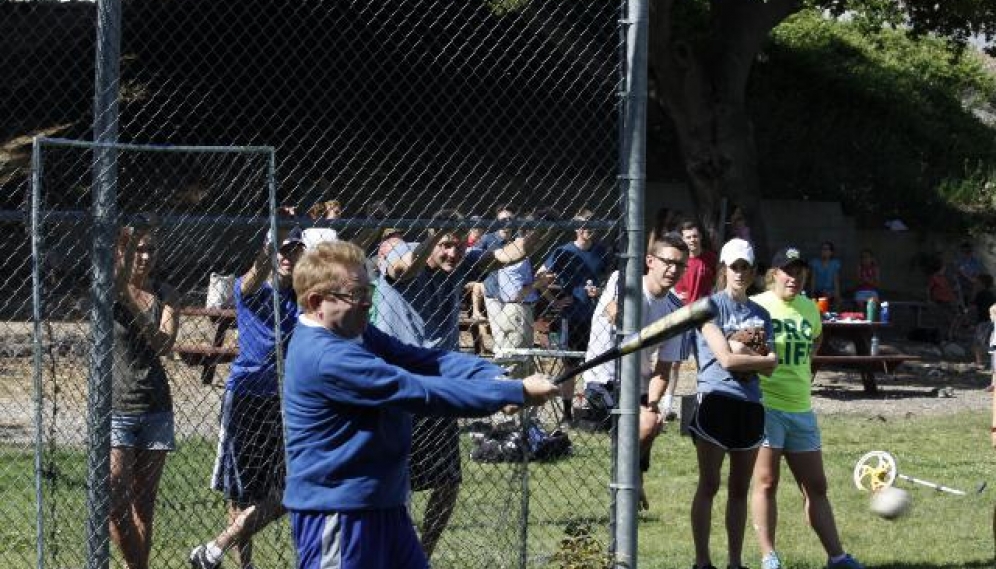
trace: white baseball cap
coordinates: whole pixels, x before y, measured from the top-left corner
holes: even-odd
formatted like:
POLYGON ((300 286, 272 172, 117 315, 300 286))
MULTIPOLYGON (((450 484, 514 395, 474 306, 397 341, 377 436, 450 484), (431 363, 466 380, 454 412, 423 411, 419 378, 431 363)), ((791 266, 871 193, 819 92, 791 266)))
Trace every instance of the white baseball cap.
POLYGON ((745 260, 753 267, 755 263, 755 257, 753 249, 750 243, 744 239, 734 238, 727 242, 722 248, 720 254, 720 262, 729 267, 738 260, 745 260))

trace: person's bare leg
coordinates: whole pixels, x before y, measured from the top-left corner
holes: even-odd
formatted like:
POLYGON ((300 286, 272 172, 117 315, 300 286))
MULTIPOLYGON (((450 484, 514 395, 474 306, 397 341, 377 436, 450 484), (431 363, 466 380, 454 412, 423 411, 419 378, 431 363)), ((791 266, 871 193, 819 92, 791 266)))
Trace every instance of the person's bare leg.
POLYGON ((695 549, 695 565, 701 567, 711 564, 711 557, 709 548, 712 506, 714 498, 719 489, 721 481, 721 470, 726 453, 722 448, 701 439, 695 440, 699 474, 696 491, 693 498, 691 510, 691 522, 693 538, 695 549))
POLYGON ((455 507, 459 491, 459 486, 456 482, 451 484, 434 488, 431 492, 426 508, 421 530, 421 542, 427 558, 431 558, 440 538, 448 523, 455 507))
POLYGON ((780 473, 781 449, 774 449, 762 447, 759 452, 755 465, 753 477, 753 486, 751 510, 754 527, 761 551, 762 556, 775 550, 777 522, 777 492, 780 479, 780 473))
POLYGON ((280 496, 274 494, 259 502, 253 503, 231 503, 229 511, 229 525, 215 538, 214 543, 224 551, 233 550, 239 563, 243 567, 250 564, 252 559, 252 536, 285 513, 286 511, 281 502, 280 496))
POLYGON ((757 449, 751 450, 730 452, 730 466, 727 484, 728 492, 725 521, 728 543, 728 562, 730 567, 739 568, 742 563, 742 554, 747 512, 747 503, 751 479, 757 454, 757 449))
POLYGON ((110 537, 118 548, 128 569, 148 569, 147 555, 138 530, 135 525, 135 518, 133 511, 134 470, 136 461, 136 450, 131 448, 112 448, 110 455, 110 487, 111 491, 110 518, 110 537))
POLYGON ((824 470, 821 451, 785 453, 786 461, 793 474, 800 489, 803 493, 806 519, 816 533, 829 557, 835 557, 843 554, 844 550, 841 544, 832 509, 827 493, 827 482, 824 470))
MULTIPOLYGON (((649 457, 652 450, 653 443, 660 431, 657 413, 653 413, 642 407, 640 411, 639 436, 641 464, 649 461, 649 457)), ((648 497, 643 484, 643 473, 641 470, 641 478, 639 494, 639 505, 640 509, 645 510, 649 509, 650 505, 648 497)))
POLYGON ((167 452, 160 450, 137 450, 134 470, 132 478, 133 484, 132 490, 133 502, 132 512, 134 526, 144 549, 144 563, 148 564, 152 543, 154 515, 155 505, 161 478, 167 458, 167 452))

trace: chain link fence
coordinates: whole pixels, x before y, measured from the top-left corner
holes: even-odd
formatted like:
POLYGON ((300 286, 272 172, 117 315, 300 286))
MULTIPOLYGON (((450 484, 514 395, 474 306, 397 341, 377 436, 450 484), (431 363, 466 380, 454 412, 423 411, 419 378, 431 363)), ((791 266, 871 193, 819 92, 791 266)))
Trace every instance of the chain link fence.
MULTIPOLYGON (((509 365, 517 376, 534 369, 554 373, 582 354, 588 339, 562 301, 574 288, 603 287, 621 249, 619 171, 620 4, 595 1, 486 0, 462 3, 420 0, 397 2, 169 2, 139 0, 123 3, 119 139, 163 146, 122 148, 117 153, 117 209, 122 226, 154 218, 155 277, 174 290, 179 329, 174 347, 161 357, 175 416, 176 449, 166 459, 155 505, 153 567, 187 567, 190 549, 211 539, 227 524, 226 504, 210 486, 224 385, 239 342, 232 309, 210 293, 248 270, 279 210, 282 231, 295 226, 368 242, 372 266, 386 262, 394 241, 421 242, 429 227, 445 226, 462 239, 530 228, 527 213, 541 211, 557 236, 531 255, 533 276, 547 263, 557 273, 543 295, 503 303, 529 305, 532 323, 494 303, 496 285, 484 274, 461 275, 457 347, 509 365), (567 278, 579 268, 557 259, 554 250, 578 238, 582 226, 595 231, 607 262, 578 284, 567 278), (269 195, 270 157, 250 144, 275 148, 275 200, 269 195), (588 221, 568 221, 586 209, 588 221), (199 150, 179 144, 214 145, 199 150), (443 212, 448 222, 429 221, 443 212)), ((76 145, 44 143, 35 186, 39 200, 31 210, 31 137, 91 138, 96 8, 88 2, 0 1, 0 101, 10 112, 0 124, 0 223, 9 236, 0 255, 2 295, 0 382, 0 566, 80 567, 86 563, 88 383, 94 150, 76 145), (37 216, 38 251, 33 256, 30 214, 37 216)), ((433 567, 545 567, 609 565, 613 440, 608 433, 570 428, 571 453, 540 460, 526 452, 530 424, 552 433, 565 418, 562 400, 529 415, 457 422, 462 478, 453 513, 433 553, 433 567), (480 446, 496 436, 520 448, 519 454, 490 459, 480 446)), ((256 567, 286 567, 295 562, 288 525, 280 519, 253 540, 256 567)), ((413 493, 412 516, 423 531, 432 492, 413 493)), ((431 317, 438 308, 416 293, 411 301, 431 317)), ((376 302, 374 322, 390 319, 384 303, 376 302)), ((125 566, 119 549, 110 547, 114 566, 125 566)), ((572 403, 583 407, 579 380, 572 403)))

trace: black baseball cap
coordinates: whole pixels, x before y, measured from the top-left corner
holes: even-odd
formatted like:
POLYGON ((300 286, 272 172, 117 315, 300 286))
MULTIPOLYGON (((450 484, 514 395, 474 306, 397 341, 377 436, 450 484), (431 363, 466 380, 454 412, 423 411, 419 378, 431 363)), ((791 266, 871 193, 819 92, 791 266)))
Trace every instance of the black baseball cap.
POLYGON ((306 242, 303 239, 303 230, 299 227, 292 228, 281 242, 279 249, 283 250, 299 246, 304 247, 306 242))
POLYGON ((798 264, 807 267, 807 263, 804 259, 799 248, 792 246, 787 246, 777 251, 772 259, 771 266, 775 268, 786 268, 792 265, 798 264))

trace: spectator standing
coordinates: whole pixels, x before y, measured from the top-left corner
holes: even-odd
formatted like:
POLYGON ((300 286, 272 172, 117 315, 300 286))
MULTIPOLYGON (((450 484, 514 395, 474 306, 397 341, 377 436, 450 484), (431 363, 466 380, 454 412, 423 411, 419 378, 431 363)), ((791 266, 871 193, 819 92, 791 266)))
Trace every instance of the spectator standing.
MULTIPOLYGON (((684 220, 678 227, 681 238, 687 246, 689 252, 688 267, 674 288, 676 295, 686 304, 690 304, 699 299, 711 295, 716 282, 718 258, 716 252, 706 246, 704 242, 704 230, 699 222, 692 220, 684 220)), ((671 373, 671 379, 668 385, 663 407, 665 415, 669 415, 671 411, 674 393, 680 378, 681 360, 673 363, 671 373)), ((693 341, 693 336, 689 335, 689 342, 693 341)), ((690 346, 685 352, 690 352, 690 346)))
MULTIPOLYGON (((518 348, 532 348, 534 343, 534 306, 540 297, 540 293, 552 280, 554 275, 547 273, 539 279, 534 278, 533 265, 527 257, 518 262, 488 273, 481 286, 484 302, 494 341, 494 352, 518 348)), ((492 251, 505 246, 512 242, 515 233, 509 228, 503 228, 483 236, 479 244, 484 251, 492 251)), ((531 358, 515 366, 515 376, 524 377, 532 373, 531 358)), ((497 212, 496 219, 500 221, 510 221, 516 217, 510 207, 503 207, 497 212)))
POLYGON ((752 242, 750 229, 747 223, 747 219, 743 209, 739 206, 734 206, 729 217, 729 229, 731 238, 739 238, 749 242, 752 242))
POLYGON ((715 318, 701 326, 696 335, 695 354, 698 366, 697 407, 689 425, 696 448, 699 476, 691 510, 691 523, 696 558, 692 569, 713 569, 709 545, 713 502, 721 484, 722 466, 727 454, 731 460, 727 482, 726 525, 729 569, 740 569, 749 485, 757 453, 764 436, 764 410, 761 401, 758 373, 771 373, 778 362, 773 351, 762 355, 739 343, 727 339, 729 335, 745 329, 762 329, 769 344, 773 335, 771 321, 767 311, 747 297, 747 289, 752 284, 755 260, 752 245, 741 239, 731 239, 721 249, 717 285, 719 291, 710 297, 717 311, 715 318))
MULTIPOLYGON (((314 204, 308 211, 308 215, 313 221, 332 220, 337 219, 341 217, 343 210, 341 203, 337 200, 330 200, 314 204)), ((314 248, 318 243, 326 241, 334 241, 338 240, 338 232, 330 227, 310 227, 303 231, 302 238, 307 248, 314 248)))
MULTIPOLYGON (((575 230, 575 240, 556 248, 544 261, 537 274, 545 278, 547 273, 554 275, 554 283, 560 290, 560 296, 551 306, 560 311, 561 320, 566 319, 568 331, 560 331, 568 350, 586 350, 594 310, 601 292, 601 286, 612 266, 611 252, 597 240, 597 231, 583 225, 575 230)), ((571 379, 561 384, 561 396, 564 412, 563 420, 569 423, 573 418, 573 404, 575 381, 571 379)), ((592 218, 593 213, 585 208, 572 219, 585 222, 592 218)), ((555 321, 553 329, 561 324, 555 321)))
POLYGON ((113 306, 114 336, 112 383, 110 475, 111 500, 110 515, 110 534, 128 569, 148 569, 152 543, 154 514, 159 485, 168 452, 174 450, 174 419, 170 386, 160 357, 169 353, 176 338, 178 327, 178 313, 175 296, 171 288, 154 277, 157 244, 150 227, 125 227, 119 233, 115 253, 115 288, 117 296, 113 306))
POLYGON ((978 288, 977 277, 986 270, 975 254, 972 244, 968 242, 963 242, 959 248, 959 254, 955 261, 955 275, 957 279, 957 289, 961 296, 961 304, 966 307, 971 303, 978 288))
POLYGON ((841 261, 835 257, 835 245, 829 241, 824 241, 820 246, 819 256, 808 263, 812 276, 811 291, 810 298, 816 298, 827 297, 831 306, 835 307, 841 299, 840 290, 840 281, 841 261))
POLYGON ((276 289, 270 279, 272 267, 271 247, 268 243, 258 252, 251 268, 235 282, 235 295, 239 350, 226 383, 222 407, 218 454, 212 479, 213 488, 223 493, 229 504, 229 525, 212 540, 193 549, 188 560, 194 569, 218 569, 226 551, 233 548, 243 569, 252 567, 252 536, 285 512, 281 502, 285 473, 282 421, 278 389, 276 336, 275 327, 279 325, 284 347, 289 340, 298 314, 297 301, 292 287, 294 267, 306 246, 296 228, 280 243, 277 253, 276 289), (274 296, 279 304, 279 312, 274 314, 274 296))
MULTIPOLYGON (((642 475, 649 470, 652 445, 663 426, 665 418, 660 408, 661 400, 667 387, 673 362, 681 361, 688 355, 684 353, 687 342, 682 335, 665 341, 655 349, 640 350, 641 401, 639 427, 641 482, 640 496, 642 508, 649 508, 649 503, 642 484, 642 475)), ((642 279, 642 299, 641 328, 681 308, 683 304, 671 290, 680 278, 687 264, 688 255, 685 243, 674 234, 666 234, 652 244, 645 257, 646 273, 642 279)), ((615 338, 618 297, 618 271, 613 271, 595 309, 585 360, 589 360, 607 351, 616 345, 615 338)), ((583 373, 586 397, 589 401, 596 400, 617 402, 616 362, 608 362, 583 373)), ((608 422, 608 408, 602 408, 606 415, 592 417, 595 421, 608 422)))
MULTIPOLYGON (((477 275, 519 262, 541 245, 540 232, 516 239, 503 247, 489 251, 465 248, 466 240, 455 231, 447 229, 432 232, 430 238, 418 244, 399 243, 387 253, 384 272, 377 283, 377 327, 405 343, 415 346, 455 351, 459 349, 459 321, 461 296, 466 282, 474 280, 477 275)), ((453 418, 417 416, 415 420, 412 439, 411 484, 414 491, 431 490, 422 526, 422 545, 427 556, 431 557, 453 511, 462 478, 458 426, 453 418)), ((451 212, 440 212, 438 219, 455 219, 459 216, 451 212)))
POLYGON ((780 464, 783 456, 803 494, 805 518, 817 535, 828 556, 828 569, 863 569, 862 565, 845 552, 841 544, 827 490, 827 480, 823 465, 821 435, 811 403, 812 357, 818 349, 822 336, 821 315, 815 303, 800 293, 804 290, 807 266, 798 248, 786 247, 775 254, 769 272, 769 290, 751 298, 770 313, 774 335, 774 347, 778 357, 778 366, 769 374, 760 376, 765 414, 765 438, 754 469, 754 488, 752 498, 753 522, 762 552, 762 569, 782 569, 783 565, 775 549, 775 539, 777 520, 777 495, 780 478, 780 464))
POLYGON ((495 412, 504 405, 540 404, 557 391, 545 376, 533 376, 521 382, 502 379, 503 369, 484 360, 444 350, 421 348, 405 344, 367 325, 371 296, 363 250, 348 242, 323 244, 303 257, 293 283, 304 310, 289 348, 284 389, 287 420, 288 483, 283 502, 289 510, 299 568, 334 567, 345 569, 428 569, 427 556, 420 547, 406 508, 409 490, 407 463, 412 434, 411 413, 482 416, 495 412))
POLYGON ((859 306, 863 305, 872 299, 879 300, 880 274, 879 266, 874 256, 873 252, 869 249, 862 249, 860 256, 860 261, 858 267, 858 282, 854 296, 854 300, 859 306))
POLYGON ((986 358, 989 346, 989 340, 993 333, 993 324, 989 317, 990 309, 996 302, 996 294, 993 290, 993 277, 987 273, 980 273, 976 278, 978 285, 978 290, 973 301, 975 316, 975 330, 973 346, 976 367, 980 370, 985 370, 987 363, 986 358))
POLYGON ((949 341, 953 339, 956 331, 961 321, 963 310, 951 279, 947 274, 947 267, 941 259, 934 259, 928 269, 930 273, 927 284, 927 294, 928 304, 936 306, 942 316, 945 327, 945 339, 949 341))

